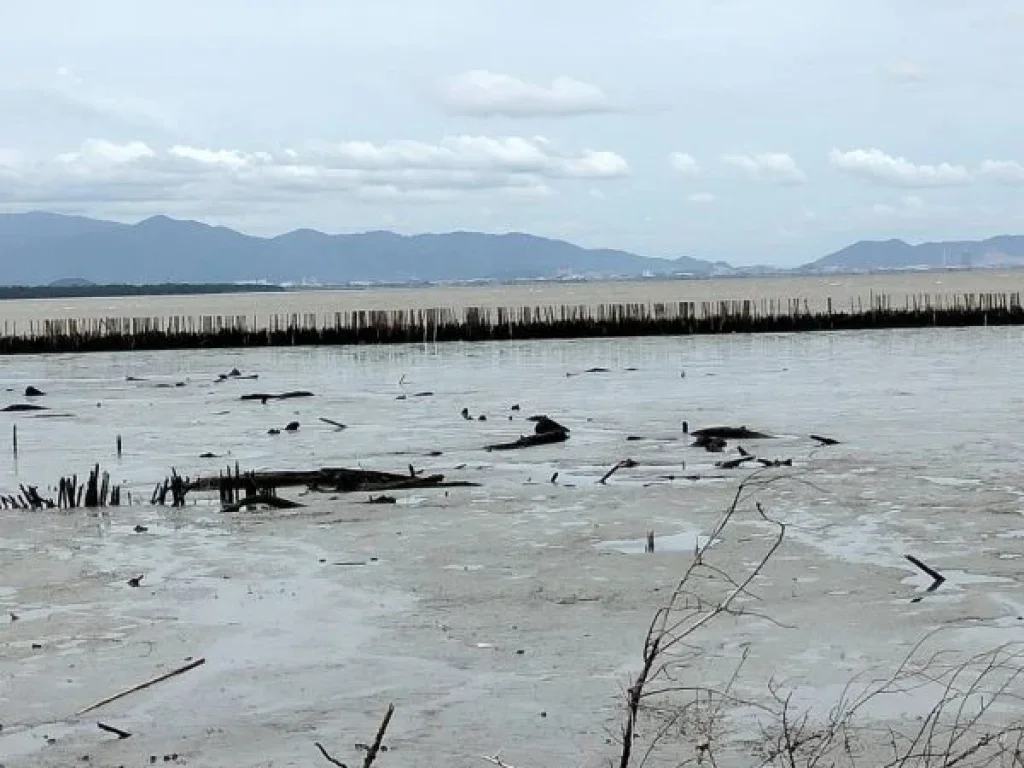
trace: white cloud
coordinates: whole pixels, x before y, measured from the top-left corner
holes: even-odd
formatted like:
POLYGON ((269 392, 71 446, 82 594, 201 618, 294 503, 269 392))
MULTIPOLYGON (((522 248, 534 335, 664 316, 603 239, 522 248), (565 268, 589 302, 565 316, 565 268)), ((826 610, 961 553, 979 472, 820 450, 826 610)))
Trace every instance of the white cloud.
POLYGON ((669 163, 674 170, 686 176, 694 176, 699 174, 700 170, 699 165, 695 157, 687 153, 679 152, 674 152, 669 155, 669 163))
POLYGON ((985 160, 979 167, 978 173, 982 178, 1003 184, 1024 184, 1024 165, 1014 161, 1003 161, 985 160))
POLYGON ((95 139, 84 142, 77 150, 46 159, 34 159, 0 149, 0 169, 6 181, 0 192, 0 202, 17 203, 159 202, 190 199, 221 202, 241 200, 304 200, 303 194, 346 194, 362 200, 407 200, 413 202, 445 202, 473 192, 496 192, 515 200, 538 200, 554 195, 553 183, 580 180, 592 183, 617 179, 629 174, 628 162, 616 153, 604 150, 562 151, 544 138, 453 136, 434 144, 419 141, 351 142, 312 145, 275 152, 216 149, 177 145, 162 150, 140 142, 117 143, 95 139))
POLYGON ((856 149, 844 152, 837 149, 832 150, 829 157, 832 166, 845 173, 879 185, 896 187, 915 188, 954 186, 969 184, 971 180, 971 174, 965 166, 943 162, 937 165, 915 164, 901 156, 891 156, 876 148, 869 149, 856 149))
POLYGON ((694 204, 710 204, 717 201, 717 196, 712 193, 706 192, 697 192, 687 196, 687 202, 694 204))
POLYGON ((533 83, 508 75, 482 70, 473 70, 450 78, 445 84, 442 96, 442 103, 448 113, 466 116, 523 118, 532 117, 567 117, 610 112, 618 110, 599 87, 566 76, 558 77, 549 83, 533 83))
POLYGON ((724 164, 743 172, 752 178, 762 181, 783 184, 796 184, 806 182, 806 176, 789 154, 776 152, 768 152, 753 155, 735 153, 722 155, 721 159, 724 164))

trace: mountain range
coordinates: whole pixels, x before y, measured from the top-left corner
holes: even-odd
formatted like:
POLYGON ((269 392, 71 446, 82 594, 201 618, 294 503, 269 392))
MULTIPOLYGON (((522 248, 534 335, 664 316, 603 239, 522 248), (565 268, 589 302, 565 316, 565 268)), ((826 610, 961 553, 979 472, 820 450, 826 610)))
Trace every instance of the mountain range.
MULTIPOLYGON (((505 280, 561 277, 707 276, 785 272, 768 267, 744 268, 682 256, 673 259, 651 258, 619 250, 582 248, 568 242, 518 233, 496 235, 470 232, 405 236, 387 231, 332 235, 305 228, 268 238, 244 234, 228 228, 158 215, 133 224, 41 212, 0 214, 0 285, 44 285, 66 280, 129 284, 266 282, 273 283, 315 282, 320 284, 429 282, 464 280, 505 280)), ((970 267, 1024 265, 1024 236, 1000 236, 988 240, 911 245, 899 240, 859 242, 796 270, 802 272, 840 272, 949 266, 970 267)))

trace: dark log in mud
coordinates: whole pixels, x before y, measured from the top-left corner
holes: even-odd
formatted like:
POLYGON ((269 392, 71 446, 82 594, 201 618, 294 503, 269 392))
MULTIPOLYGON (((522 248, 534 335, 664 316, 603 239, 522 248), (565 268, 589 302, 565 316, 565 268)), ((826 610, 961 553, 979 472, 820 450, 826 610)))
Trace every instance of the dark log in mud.
POLYGON ((33 386, 28 386, 23 394, 27 398, 41 397, 45 395, 45 393, 37 388, 33 386))
POLYGON ((741 439, 751 440, 758 439, 775 439, 772 435, 752 430, 745 426, 736 427, 732 426, 715 426, 700 429, 693 431, 693 435, 698 438, 718 438, 726 440, 732 439, 736 440, 741 439))
POLYGON ((351 493, 356 492, 379 492, 393 490, 424 488, 477 487, 477 483, 461 481, 446 481, 441 474, 412 477, 408 474, 344 468, 325 468, 314 470, 293 470, 240 473, 236 467, 236 472, 227 476, 198 478, 190 483, 189 490, 198 491, 222 491, 239 488, 258 489, 270 489, 305 486, 315 491, 351 493))
POLYGON ((46 407, 33 404, 23 404, 19 403, 9 405, 3 408, 2 411, 11 413, 22 412, 42 411, 47 409, 46 407))
POLYGON ((836 445, 840 444, 840 441, 826 436, 815 435, 813 434, 808 437, 823 446, 829 446, 836 445))
POLYGON ((697 447, 704 448, 707 452, 716 453, 720 453, 724 451, 727 446, 727 442, 724 438, 712 436, 701 435, 692 443, 692 447, 697 447))
POLYGON ((755 459, 755 457, 748 455, 743 455, 739 457, 722 461, 716 462, 715 467, 722 469, 734 469, 739 468, 744 464, 755 459))
POLYGON ((343 430, 347 428, 345 424, 323 417, 319 417, 319 421, 335 427, 338 430, 343 430))
POLYGON ((307 391, 292 391, 277 394, 271 393, 254 393, 242 395, 239 400, 246 401, 259 401, 264 404, 271 400, 283 400, 313 397, 314 393, 307 391))
POLYGON ((511 450, 558 443, 568 441, 569 435, 567 431, 554 431, 524 436, 520 436, 517 440, 510 442, 494 444, 486 446, 485 449, 489 451, 494 451, 511 450))
POLYGON ((535 434, 541 434, 551 432, 563 432, 568 434, 571 430, 545 415, 535 415, 527 418, 528 421, 535 422, 535 434))
POLYGON ((771 459, 757 458, 757 462, 763 466, 769 468, 793 467, 793 459, 771 459))

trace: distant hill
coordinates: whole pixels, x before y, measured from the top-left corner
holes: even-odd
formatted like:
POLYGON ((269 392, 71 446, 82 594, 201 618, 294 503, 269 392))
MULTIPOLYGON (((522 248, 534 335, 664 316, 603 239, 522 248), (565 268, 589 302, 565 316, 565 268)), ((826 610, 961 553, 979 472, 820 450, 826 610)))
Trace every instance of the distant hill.
POLYGON ((956 267, 982 268, 987 267, 1009 267, 1024 266, 1024 236, 1003 235, 979 241, 928 242, 916 245, 912 245, 897 239, 882 241, 860 241, 802 267, 803 271, 835 271, 839 272, 898 269, 956 267))
POLYGON ((0 214, 0 285, 45 285, 72 275, 91 283, 224 283, 245 281, 342 283, 357 282, 403 282, 489 279, 549 278, 569 274, 597 277, 687 274, 706 276, 729 266, 685 257, 672 260, 649 258, 619 250, 587 249, 563 241, 516 233, 497 235, 469 232, 407 236, 385 231, 336 235, 305 229, 270 238, 252 237, 227 228, 157 215, 133 225, 46 213, 0 214))

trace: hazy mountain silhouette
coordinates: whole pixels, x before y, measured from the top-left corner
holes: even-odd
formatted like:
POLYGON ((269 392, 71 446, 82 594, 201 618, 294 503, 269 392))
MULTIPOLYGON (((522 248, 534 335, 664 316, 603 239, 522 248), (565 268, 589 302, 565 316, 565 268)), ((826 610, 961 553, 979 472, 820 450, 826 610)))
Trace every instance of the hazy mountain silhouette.
POLYGON ((683 257, 673 260, 649 258, 618 250, 586 249, 563 241, 516 233, 497 235, 468 232, 406 236, 384 231, 334 236, 303 228, 272 238, 253 237, 227 228, 157 215, 133 225, 46 213, 0 214, 0 285, 41 285, 72 276, 98 283, 226 282, 264 280, 272 282, 317 281, 322 283, 391 282, 552 277, 564 273, 599 276, 690 273, 704 276, 729 266, 683 257))
POLYGON ((882 241, 860 241, 805 266, 804 269, 818 271, 858 271, 884 269, 899 269, 937 267, 977 267, 1024 266, 1024 236, 1003 235, 979 241, 928 242, 916 245, 912 245, 897 239, 882 241))

